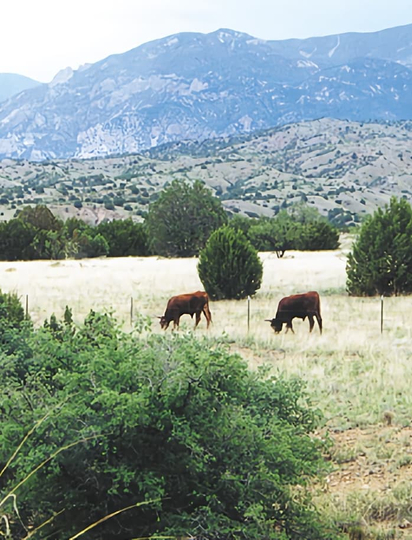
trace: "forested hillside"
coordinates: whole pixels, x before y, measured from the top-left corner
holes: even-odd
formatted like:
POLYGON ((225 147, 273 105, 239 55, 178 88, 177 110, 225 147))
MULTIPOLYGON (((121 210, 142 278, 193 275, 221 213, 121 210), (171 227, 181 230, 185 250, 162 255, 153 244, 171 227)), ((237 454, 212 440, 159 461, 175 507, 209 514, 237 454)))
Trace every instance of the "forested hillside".
POLYGON ((84 160, 75 159, 32 162, 25 160, 4 160, 0 162, 0 210, 2 219, 10 219, 19 207, 28 204, 46 204, 57 214, 64 218, 75 216, 95 225, 105 219, 130 217, 140 221, 161 190, 173 180, 203 181, 221 201, 228 212, 251 216, 272 216, 280 210, 302 202, 314 207, 336 224, 349 225, 360 221, 362 217, 387 203, 393 194, 411 201, 412 189, 411 185, 412 173, 411 122, 383 123, 359 123, 325 118, 320 120, 293 124, 240 137, 214 139, 202 142, 185 142, 162 146, 143 153, 84 160))

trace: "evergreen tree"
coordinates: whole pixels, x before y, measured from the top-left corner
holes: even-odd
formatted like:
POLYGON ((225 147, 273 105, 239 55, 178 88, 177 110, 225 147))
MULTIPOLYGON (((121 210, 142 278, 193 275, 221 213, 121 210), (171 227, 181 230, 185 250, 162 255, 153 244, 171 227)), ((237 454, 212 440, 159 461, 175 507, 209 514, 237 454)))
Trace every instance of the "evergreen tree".
POLYGON ((296 238, 294 244, 295 244, 294 249, 307 251, 330 250, 338 249, 339 243, 339 233, 335 227, 325 221, 315 221, 302 224, 299 228, 301 233, 296 238))
POLYGON ((225 226, 212 233, 205 247, 200 254, 198 266, 199 277, 210 297, 215 300, 224 299, 241 299, 253 294, 260 288, 263 271, 263 267, 257 252, 240 230, 235 230, 229 226, 225 226))
POLYGON ((55 216, 47 206, 43 205, 37 205, 33 207, 28 206, 23 208, 18 215, 18 219, 19 219, 26 223, 29 223, 38 229, 44 230, 55 231, 62 229, 63 223, 60 219, 55 216))
POLYGON ((198 254, 205 245, 207 240, 212 232, 227 222, 227 217, 220 200, 213 196, 203 183, 196 181, 193 185, 180 181, 173 181, 170 186, 161 193, 157 201, 152 204, 147 215, 146 222, 151 250, 154 254, 173 257, 190 257, 198 254))
POLYGON ((378 209, 372 216, 368 216, 362 226, 358 237, 348 257, 347 268, 347 289, 349 294, 371 296, 379 294, 390 295, 395 295, 412 292, 412 209, 409 203, 403 199, 399 200, 392 198, 389 206, 385 206, 385 209, 378 209))
POLYGON ((38 230, 30 224, 18 219, 12 219, 7 222, 0 223, 0 260, 29 260, 33 258, 35 253, 32 243, 38 230))
POLYGON ((143 256, 148 255, 148 243, 146 229, 142 223, 134 223, 131 218, 124 220, 114 220, 110 222, 105 221, 99 224, 95 230, 106 239, 109 247, 108 255, 111 257, 138 256, 143 256))

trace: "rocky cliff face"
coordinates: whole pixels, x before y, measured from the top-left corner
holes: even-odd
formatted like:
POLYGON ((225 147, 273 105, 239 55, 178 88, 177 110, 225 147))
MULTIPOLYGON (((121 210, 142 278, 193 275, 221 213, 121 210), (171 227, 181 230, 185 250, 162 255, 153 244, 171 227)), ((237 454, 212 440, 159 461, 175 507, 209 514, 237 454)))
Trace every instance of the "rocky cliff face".
POLYGON ((109 57, 99 62, 73 71, 69 68, 57 74, 52 82, 29 89, 0 104, 0 156, 36 160, 64 157, 90 157, 135 152, 169 142, 185 139, 202 140, 219 136, 227 136, 291 122, 328 116, 353 120, 384 119, 391 120, 412 118, 412 25, 368 34, 348 34, 303 40, 265 41, 230 30, 220 30, 210 34, 184 33, 145 44, 126 53, 109 57))

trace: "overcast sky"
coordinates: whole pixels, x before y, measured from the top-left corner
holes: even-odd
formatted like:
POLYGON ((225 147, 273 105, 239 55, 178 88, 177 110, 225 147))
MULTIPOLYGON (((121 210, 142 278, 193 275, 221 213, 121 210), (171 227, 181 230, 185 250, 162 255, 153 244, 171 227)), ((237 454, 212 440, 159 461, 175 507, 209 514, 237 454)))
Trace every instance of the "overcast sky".
POLYGON ((0 55, 0 73, 19 73, 43 82, 49 82, 59 70, 69 66, 75 69, 85 63, 93 63, 112 54, 125 52, 143 43, 179 32, 190 31, 208 33, 224 27, 248 33, 253 36, 269 40, 276 39, 301 38, 348 32, 370 32, 401 25, 412 23, 412 0, 3 0, 1 8, 0 55))

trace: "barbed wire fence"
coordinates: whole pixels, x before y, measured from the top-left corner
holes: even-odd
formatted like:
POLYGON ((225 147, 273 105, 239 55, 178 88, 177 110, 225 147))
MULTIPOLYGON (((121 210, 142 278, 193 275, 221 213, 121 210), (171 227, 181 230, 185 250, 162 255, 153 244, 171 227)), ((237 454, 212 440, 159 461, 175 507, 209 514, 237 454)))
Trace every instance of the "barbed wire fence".
MULTIPOLYGON (((327 328, 328 320, 343 327, 352 324, 358 328, 377 329, 382 335, 394 327, 407 325, 408 313, 403 309, 399 309, 397 300, 401 297, 364 297, 332 296, 321 296, 321 313, 327 328), (352 310, 350 305, 345 312, 341 308, 342 299, 356 304, 362 315, 361 320, 351 321, 352 310), (326 303, 327 309, 322 309, 326 303)), ((138 315, 144 315, 147 310, 143 310, 132 294, 130 297, 119 298, 117 302, 108 305, 97 303, 91 299, 90 305, 78 312, 71 306, 73 318, 78 321, 85 318, 91 309, 112 312, 127 328, 133 328, 138 315)), ((274 318, 277 308, 276 302, 271 307, 271 312, 263 315, 264 308, 252 297, 248 296, 244 304, 244 314, 245 328, 248 334, 253 331, 254 324, 258 324, 262 320, 274 318), (258 304, 258 309, 254 310, 254 304, 258 304)), ((21 299, 26 318, 32 318, 36 324, 40 324, 42 317, 46 320, 52 313, 42 313, 37 304, 34 310, 30 303, 30 294, 25 294, 21 299)), ((60 307, 62 313, 55 313, 58 317, 63 316, 64 310, 63 302, 60 307)), ((157 319, 153 313, 145 315, 157 319)), ((226 314, 230 316, 231 310, 226 314)))

